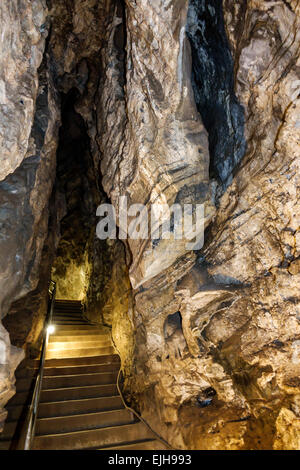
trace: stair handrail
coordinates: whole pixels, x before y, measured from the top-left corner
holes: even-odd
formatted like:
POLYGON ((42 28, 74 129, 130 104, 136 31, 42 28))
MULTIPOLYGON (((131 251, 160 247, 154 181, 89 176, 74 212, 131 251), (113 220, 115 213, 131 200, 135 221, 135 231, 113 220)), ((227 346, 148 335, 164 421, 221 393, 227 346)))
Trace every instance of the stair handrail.
POLYGON ((20 439, 19 438, 17 449, 20 450, 30 450, 31 448, 33 438, 35 434, 35 429, 36 423, 43 376, 44 374, 44 366, 47 346, 50 332, 49 331, 49 326, 51 325, 54 307, 56 292, 56 282, 51 280, 49 286, 49 293, 51 296, 50 308, 48 308, 48 312, 46 318, 43 331, 43 339, 40 360, 37 376, 36 376, 34 389, 30 405, 22 429, 20 439))

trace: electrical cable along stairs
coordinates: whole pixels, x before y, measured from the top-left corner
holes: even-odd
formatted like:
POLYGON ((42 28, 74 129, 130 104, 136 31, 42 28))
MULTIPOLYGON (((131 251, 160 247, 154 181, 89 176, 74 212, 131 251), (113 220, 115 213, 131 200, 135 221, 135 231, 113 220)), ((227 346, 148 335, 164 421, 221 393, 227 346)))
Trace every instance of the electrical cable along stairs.
MULTIPOLYGON (((92 325, 83 318, 80 302, 70 301, 56 301, 52 323, 55 327, 55 331, 50 337, 48 343, 34 438, 32 446, 32 450, 86 450, 90 449, 147 450, 167 449, 143 422, 139 421, 132 412, 125 408, 117 388, 117 378, 120 365, 119 357, 114 351, 108 328, 92 325)), ((12 448, 11 443, 20 417, 26 394, 30 388, 34 369, 38 367, 38 361, 27 361, 26 367, 21 368, 17 380, 17 393, 8 404, 8 420, 0 439, 0 449, 12 448)))

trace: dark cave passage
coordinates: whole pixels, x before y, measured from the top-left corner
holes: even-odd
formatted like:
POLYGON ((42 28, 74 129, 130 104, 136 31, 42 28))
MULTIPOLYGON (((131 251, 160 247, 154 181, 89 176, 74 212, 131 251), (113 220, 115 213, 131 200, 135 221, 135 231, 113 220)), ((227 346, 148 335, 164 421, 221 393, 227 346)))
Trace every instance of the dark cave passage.
POLYGON ((92 158, 90 152, 89 138, 83 118, 73 109, 80 92, 73 88, 68 93, 62 95, 62 110, 61 119, 62 123, 59 134, 59 143, 57 153, 57 167, 56 188, 65 200, 65 215, 61 221, 60 226, 61 237, 52 271, 52 277, 57 283, 57 298, 63 298, 75 300, 80 300, 84 298, 88 286, 90 266, 90 246, 93 241, 96 222, 96 209, 99 198, 92 158))
POLYGON ((91 142, 85 120, 75 109, 81 95, 77 88, 73 88, 67 93, 61 95, 61 123, 57 156, 57 166, 55 187, 59 200, 63 201, 61 209, 64 215, 60 222, 60 239, 52 269, 52 278, 57 284, 57 299, 80 300, 85 306, 85 314, 93 321, 111 325, 114 302, 111 298, 114 292, 116 296, 115 302, 119 302, 118 293, 121 297, 128 296, 128 286, 129 282, 126 264, 124 247, 121 241, 115 240, 100 240, 96 234, 96 226, 99 219, 96 215, 96 210, 99 204, 110 202, 102 187, 101 174, 95 166, 91 150, 91 142))
POLYGON ((224 23, 222 2, 218 0, 190 0, 188 13, 187 34, 190 41, 192 52, 192 83, 196 104, 205 126, 209 134, 210 164, 210 176, 217 179, 225 187, 230 183, 234 170, 243 157, 246 147, 244 136, 244 112, 235 95, 234 88, 234 66, 225 30, 224 23))

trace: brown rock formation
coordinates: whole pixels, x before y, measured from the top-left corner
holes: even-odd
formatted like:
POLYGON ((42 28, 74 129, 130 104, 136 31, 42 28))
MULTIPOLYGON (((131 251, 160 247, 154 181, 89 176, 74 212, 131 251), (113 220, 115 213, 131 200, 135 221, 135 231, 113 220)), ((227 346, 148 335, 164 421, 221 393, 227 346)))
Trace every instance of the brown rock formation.
MULTIPOLYGON (((236 93, 245 110, 245 131, 247 150, 242 164, 232 182, 220 200, 216 218, 211 225, 201 257, 192 270, 181 279, 184 289, 178 284, 174 303, 174 270, 162 272, 160 277, 143 286, 145 291, 136 295, 136 305, 137 329, 142 331, 143 348, 136 348, 139 371, 128 381, 128 389, 141 390, 138 399, 143 415, 151 420, 156 408, 161 411, 157 423, 157 430, 161 421, 166 422, 165 435, 174 445, 207 449, 278 448, 299 449, 298 439, 290 437, 297 434, 299 415, 299 282, 297 266, 297 231, 299 227, 299 147, 297 143, 297 115, 299 116, 297 69, 299 53, 299 8, 296 3, 276 2, 269 3, 256 1, 248 3, 246 10, 243 2, 225 2, 224 6, 226 26, 231 44, 235 66, 236 93), (180 311, 182 321, 178 325, 173 356, 162 357, 165 347, 162 328, 170 313, 175 314, 176 310, 180 311)), ((211 14, 215 14, 216 2, 206 2, 211 14)))

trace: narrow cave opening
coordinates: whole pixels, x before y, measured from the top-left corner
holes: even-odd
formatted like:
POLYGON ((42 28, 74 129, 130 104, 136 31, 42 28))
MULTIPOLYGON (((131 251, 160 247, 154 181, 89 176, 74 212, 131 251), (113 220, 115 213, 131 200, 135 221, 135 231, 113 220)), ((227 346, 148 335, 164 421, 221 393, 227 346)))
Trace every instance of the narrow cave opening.
POLYGON ((96 214, 98 205, 110 202, 102 186, 102 179, 99 166, 94 162, 90 137, 86 122, 82 115, 77 111, 77 106, 83 96, 77 87, 61 95, 61 123, 57 153, 57 163, 55 187, 57 198, 60 202, 58 210, 63 215, 60 222, 60 238, 52 268, 52 279, 57 283, 57 300, 80 300, 84 307, 85 317, 94 322, 111 327, 113 314, 117 314, 126 309, 128 295, 130 290, 128 272, 125 257, 125 248, 121 240, 102 240, 97 237, 96 227, 99 219, 96 214))
POLYGON ((234 171, 244 155, 246 147, 244 135, 244 110, 237 100, 234 90, 234 65, 224 25, 223 10, 223 2, 216 0, 190 0, 189 5, 187 26, 186 31, 190 42, 192 54, 192 84, 197 108, 202 118, 209 135, 210 165, 210 177, 215 179, 225 188, 230 184, 234 171))
POLYGON ((165 321, 164 326, 164 335, 165 339, 167 339, 173 335, 176 331, 178 331, 182 332, 182 318, 180 313, 179 311, 172 314, 168 315, 165 321))
POLYGON ((164 330, 165 348, 165 358, 168 359, 171 357, 183 357, 185 351, 187 346, 182 327, 182 318, 181 314, 178 310, 177 312, 168 315, 164 323, 163 332, 164 330))
POLYGON ((59 143, 57 153, 57 166, 56 189, 61 196, 64 206, 64 215, 60 224, 60 232, 61 236, 52 270, 52 277, 57 283, 57 299, 81 300, 85 298, 89 283, 89 277, 91 270, 90 247, 93 242, 96 223, 96 210, 98 197, 96 180, 90 148, 89 138, 84 120, 75 110, 75 104, 80 94, 77 89, 73 88, 66 94, 62 95, 61 127, 59 134, 59 143))

